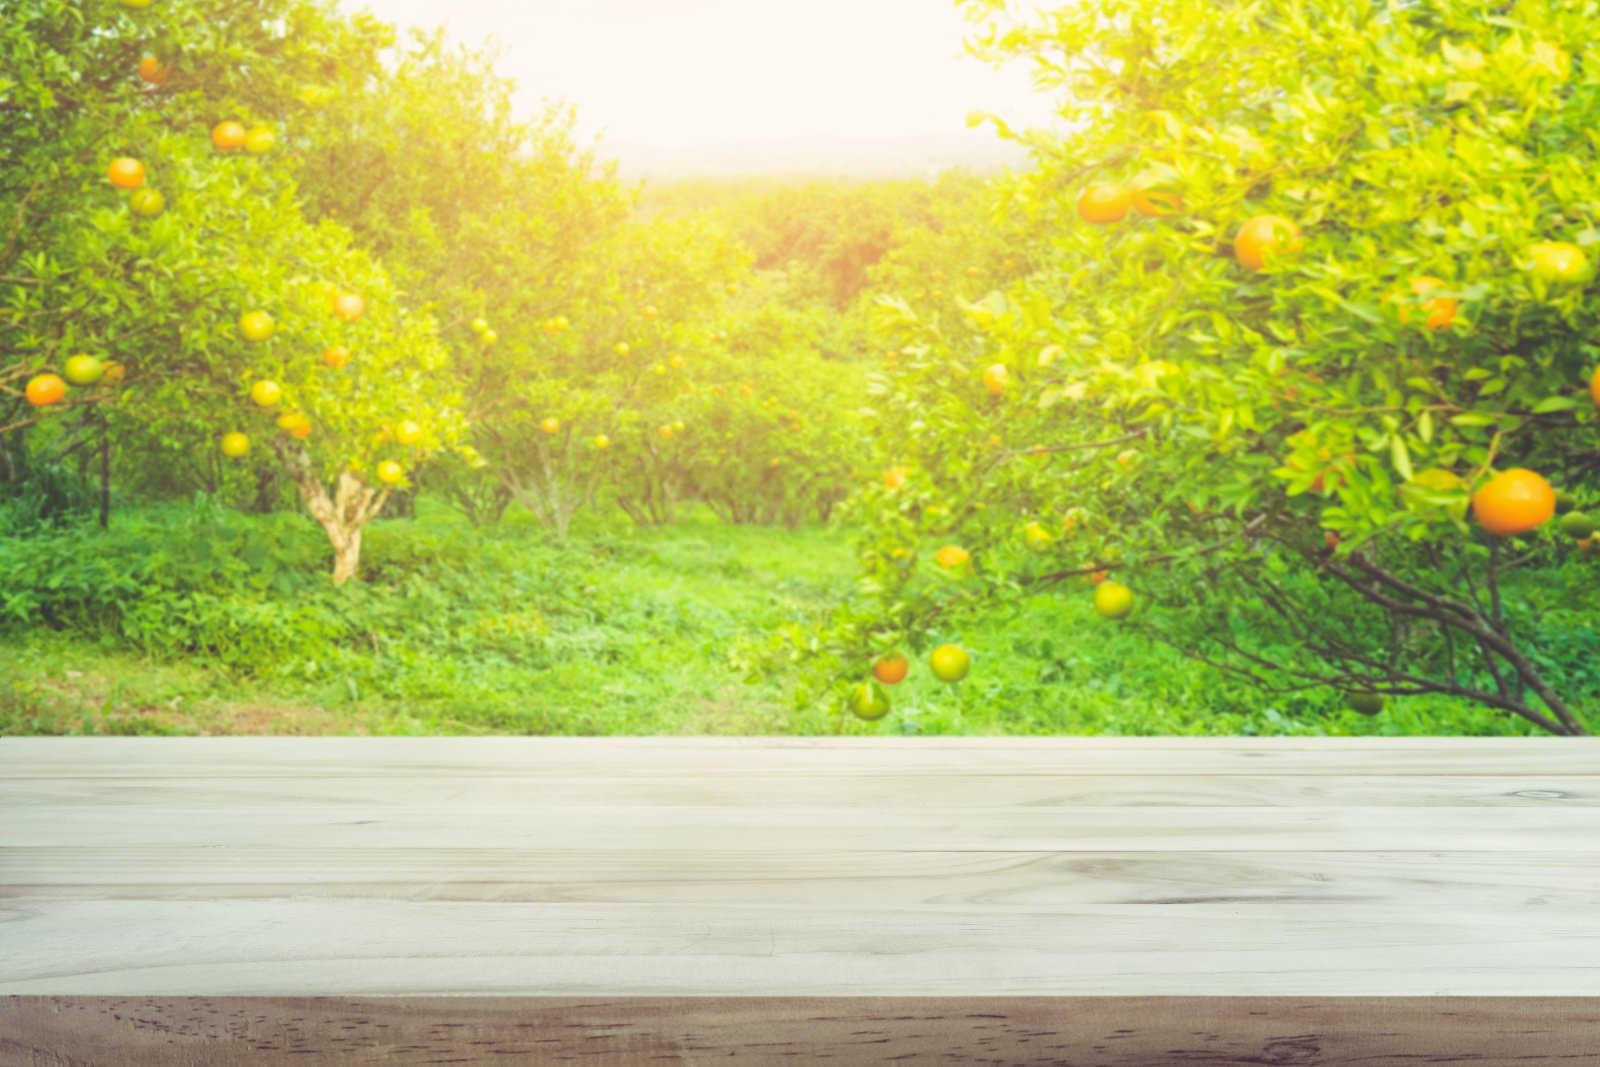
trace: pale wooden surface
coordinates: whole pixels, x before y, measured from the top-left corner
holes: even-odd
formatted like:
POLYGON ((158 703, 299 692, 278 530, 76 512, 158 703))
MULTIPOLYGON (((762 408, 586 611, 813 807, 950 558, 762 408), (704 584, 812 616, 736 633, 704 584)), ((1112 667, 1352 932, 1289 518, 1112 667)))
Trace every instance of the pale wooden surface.
POLYGON ((1600 996, 1600 740, 1135 739, 17 738, 0 740, 0 994, 192 995, 885 996, 1600 996))

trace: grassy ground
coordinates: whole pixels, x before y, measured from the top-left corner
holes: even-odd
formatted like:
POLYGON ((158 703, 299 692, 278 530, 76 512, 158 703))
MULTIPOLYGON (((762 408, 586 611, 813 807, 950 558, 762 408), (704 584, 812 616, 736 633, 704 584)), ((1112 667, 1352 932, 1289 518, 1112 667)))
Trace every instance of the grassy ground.
MULTIPOLYGON (((1343 710, 1331 692, 1282 707, 1091 613, 1086 597, 1044 596, 935 638, 958 641, 974 652, 973 673, 958 687, 936 683, 921 669, 894 691, 895 711, 878 725, 842 717, 831 698, 796 707, 794 676, 741 677, 737 652, 787 622, 815 617, 855 581, 850 531, 729 527, 701 514, 659 530, 595 523, 564 546, 523 519, 476 532, 424 502, 418 522, 380 522, 369 533, 365 556, 368 583, 345 591, 330 590, 321 571, 325 546, 309 520, 166 511, 120 514, 110 538, 90 532, 36 565, 62 577, 37 597, 53 599, 54 625, 0 630, 0 725, 2 733, 227 734, 884 734, 1131 734, 1524 733, 1521 727, 1485 712, 1418 697, 1371 719, 1343 710)), ((12 550, 45 553, 48 546, 11 543, 12 550)))

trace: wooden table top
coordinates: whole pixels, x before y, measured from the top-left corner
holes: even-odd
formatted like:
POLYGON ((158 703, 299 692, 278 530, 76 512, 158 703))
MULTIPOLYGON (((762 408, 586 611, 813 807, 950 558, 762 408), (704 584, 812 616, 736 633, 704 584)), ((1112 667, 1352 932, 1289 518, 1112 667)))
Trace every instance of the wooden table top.
POLYGON ((226 996, 743 997, 1600 996, 1600 739, 754 738, 262 738, 6 738, 0 748, 0 994, 137 997, 226 996))

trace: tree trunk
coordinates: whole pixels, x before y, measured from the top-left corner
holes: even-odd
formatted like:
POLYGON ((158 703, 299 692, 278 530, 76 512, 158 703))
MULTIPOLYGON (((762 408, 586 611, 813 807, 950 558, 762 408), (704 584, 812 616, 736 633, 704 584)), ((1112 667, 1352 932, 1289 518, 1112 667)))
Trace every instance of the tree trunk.
POLYGON ((374 490, 351 471, 342 471, 335 484, 335 495, 330 498, 327 487, 311 470, 309 458, 301 445, 278 437, 271 443, 286 471, 297 486, 308 511, 324 530, 334 550, 333 582, 341 586, 356 575, 359 563, 362 527, 380 512, 390 495, 390 489, 374 490))

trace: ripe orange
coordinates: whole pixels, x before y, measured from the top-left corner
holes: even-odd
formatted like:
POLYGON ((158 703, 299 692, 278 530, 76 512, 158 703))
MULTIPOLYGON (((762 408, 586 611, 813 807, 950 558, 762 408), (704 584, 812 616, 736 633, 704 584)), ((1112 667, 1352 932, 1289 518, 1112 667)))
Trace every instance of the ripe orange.
POLYGON ((220 450, 227 456, 231 458, 240 458, 248 452, 250 445, 249 437, 243 433, 235 431, 225 434, 220 440, 220 450))
POLYGON ((146 179, 145 168, 139 160, 129 157, 121 157, 114 160, 108 167, 108 178, 113 185, 125 189, 136 189, 143 185, 146 179))
POLYGON ((210 133, 214 146, 218 149, 224 151, 235 151, 244 145, 246 136, 245 127, 237 121, 229 120, 217 124, 210 133))
POLYGON ((1472 496, 1472 512, 1485 531, 1495 536, 1511 536, 1533 530, 1551 518, 1555 512, 1555 492, 1544 478, 1531 470, 1514 468, 1496 474, 1472 496))
POLYGON ((416 421, 406 420, 398 423, 395 428, 394 433, 395 439, 399 444, 407 446, 413 445, 421 441, 424 435, 424 430, 416 421))
POLYGON ((1107 224, 1119 221, 1125 217, 1132 203, 1132 196, 1126 188, 1111 184, 1092 184, 1084 188, 1077 202, 1077 212, 1084 221, 1096 224, 1107 224))
MULTIPOLYGON (((1426 314, 1425 325, 1431 330, 1441 330, 1446 328, 1454 321, 1458 307, 1458 300, 1448 297, 1435 297, 1423 301, 1421 307, 1426 314)), ((1409 280, 1409 287, 1418 299, 1425 297, 1429 291, 1447 286, 1443 280, 1429 276, 1419 276, 1409 280)), ((1411 300, 1402 296, 1399 299, 1399 318, 1402 323, 1408 322, 1411 315, 1411 300)))
POLYGON ((118 382, 124 380, 125 376, 125 369, 120 362, 112 361, 107 361, 104 365, 104 369, 103 380, 109 382, 118 382))
POLYGON ((983 385, 991 395, 998 396, 1004 392, 1008 384, 1009 377, 1007 369, 1004 364, 996 363, 986 368, 982 376, 983 385))
POLYGON ((326 349, 322 356, 322 362, 327 366, 334 369, 342 368, 350 362, 351 354, 347 347, 335 345, 326 349))
POLYGON ((954 571, 965 568, 971 563, 970 553, 962 547, 954 545, 946 545, 938 550, 934 555, 935 562, 947 570, 954 571))
POLYGON ((598 450, 603 450, 609 447, 610 443, 609 437, 603 433, 595 436, 592 440, 593 447, 598 450))
POLYGON ((657 317, 659 313, 657 308, 652 305, 646 305, 642 310, 643 316, 648 319, 653 319, 657 317))
POLYGON ((398 483, 402 478, 404 473, 400 464, 392 460, 385 460, 378 464, 376 470, 377 477, 383 482, 390 485, 398 483))
POLYGON ((306 417, 297 413, 286 413, 279 416, 276 422, 279 429, 292 436, 303 439, 310 434, 310 424, 306 417))
POLYGON ((59 402, 65 397, 67 390, 66 382, 60 377, 50 372, 30 378, 25 388, 25 395, 28 402, 36 407, 45 407, 59 402))
POLYGON ((663 440, 670 439, 673 434, 673 428, 669 425, 662 425, 658 427, 658 434, 663 440))
POLYGON ((887 469, 883 475, 883 481, 886 487, 892 490, 900 488, 904 485, 908 475, 906 468, 897 466, 887 469))
POLYGON ((1109 572, 1105 570, 1096 570, 1086 577, 1086 581, 1092 585, 1097 586, 1108 581, 1109 577, 1109 572))
POLYGON ((1303 247, 1303 241, 1298 226, 1289 219, 1273 215, 1260 215, 1252 218, 1242 225, 1235 238, 1234 247, 1236 258, 1243 266, 1256 271, 1264 270, 1271 261, 1296 253, 1303 247))
POLYGON ((929 659, 930 667, 935 677, 942 681, 953 683, 961 681, 969 673, 971 662, 970 654, 964 649, 955 645, 943 645, 933 650, 929 659))
POLYGON ((981 269, 975 266, 966 268, 966 275, 970 278, 976 278, 980 277, 982 273, 981 269))
POLYGON ((560 431, 560 423, 558 419, 554 417, 547 417, 540 421, 540 429, 548 435, 553 435, 560 431))
POLYGON ((1183 203, 1181 196, 1172 191, 1154 186, 1137 188, 1132 195, 1132 208, 1143 216, 1155 218, 1168 217, 1178 214, 1182 211, 1183 203))
POLYGON ((144 81, 150 84, 159 86, 167 81, 171 71, 153 56, 145 55, 139 62, 137 69, 138 76, 144 81))
MULTIPOLYGON (((364 299, 358 294, 350 292, 338 292, 330 302, 330 309, 335 316, 347 322, 353 322, 358 320, 363 316, 365 309, 364 299)), ((487 332, 483 339, 488 343, 492 343, 487 332)))
POLYGON ((906 678, 909 670, 909 661, 907 657, 898 651, 878 659, 872 668, 872 672, 876 680, 886 685, 893 685, 898 684, 906 678))

